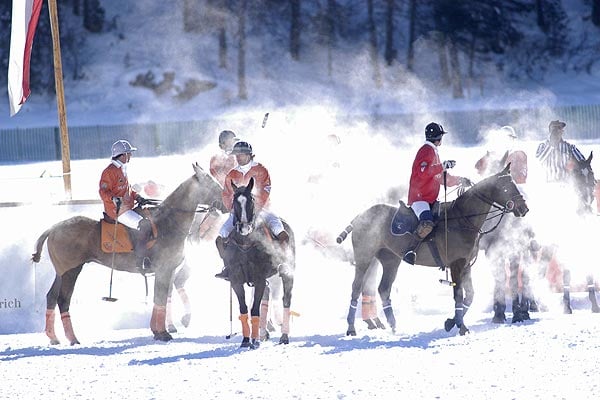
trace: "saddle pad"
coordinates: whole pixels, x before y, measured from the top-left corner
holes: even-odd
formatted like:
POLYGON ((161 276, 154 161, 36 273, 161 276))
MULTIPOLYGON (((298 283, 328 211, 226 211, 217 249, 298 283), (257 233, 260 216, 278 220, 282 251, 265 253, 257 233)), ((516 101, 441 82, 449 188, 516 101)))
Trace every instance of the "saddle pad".
POLYGON ((115 226, 116 225, 108 223, 101 219, 101 248, 104 253, 113 253, 113 242, 114 244, 114 253, 127 253, 133 251, 133 246, 126 228, 123 224, 117 224, 116 231, 116 239, 114 238, 115 226))
POLYGON ((412 233, 415 229, 417 225, 417 221, 416 217, 411 209, 405 206, 403 207, 401 206, 395 213, 392 219, 390 228, 392 235, 402 235, 408 233, 412 233))

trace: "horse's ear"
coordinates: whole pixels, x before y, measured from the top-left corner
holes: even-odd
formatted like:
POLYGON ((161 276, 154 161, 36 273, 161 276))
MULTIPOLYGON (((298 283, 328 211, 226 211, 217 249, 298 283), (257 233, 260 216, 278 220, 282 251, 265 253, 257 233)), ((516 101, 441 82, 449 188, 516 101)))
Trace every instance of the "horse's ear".
POLYGON ((506 166, 501 173, 501 175, 505 175, 510 174, 510 170, 511 162, 509 162, 506 166))
POLYGON ((198 163, 199 162, 196 162, 192 164, 194 170, 196 175, 199 177, 200 177, 200 175, 204 174, 204 171, 198 163))
POLYGON ((236 186, 235 184, 232 180, 231 183, 231 185, 234 191, 236 191, 238 188, 237 184, 236 186))
POLYGON ((593 151, 591 151, 589 156, 587 160, 588 165, 591 161, 593 157, 593 151))
POLYGON ((254 177, 251 177, 249 182, 246 188, 246 192, 250 193, 252 191, 254 184, 254 177))

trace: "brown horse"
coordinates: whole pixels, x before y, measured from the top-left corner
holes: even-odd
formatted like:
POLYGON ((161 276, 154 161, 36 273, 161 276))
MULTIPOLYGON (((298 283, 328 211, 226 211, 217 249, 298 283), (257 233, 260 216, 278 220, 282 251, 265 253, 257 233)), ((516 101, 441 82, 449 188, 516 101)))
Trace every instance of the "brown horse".
MULTIPOLYGON (((48 252, 56 273, 55 280, 47 294, 46 321, 45 330, 53 345, 59 343, 54 330, 55 309, 58 305, 66 337, 72 345, 79 343, 75 335, 69 312, 70 302, 78 276, 84 264, 94 262, 122 271, 136 273, 140 272, 136 265, 135 253, 115 253, 113 263, 113 254, 105 252, 101 249, 100 222, 83 216, 76 216, 56 224, 47 230, 38 238, 32 260, 39 263, 44 242, 48 241, 48 252)), ((195 174, 179 185, 159 206, 150 209, 158 234, 154 246, 149 249, 149 256, 152 261, 152 269, 144 273, 155 273, 154 294, 154 305, 150 325, 155 339, 165 341, 173 339, 165 327, 165 310, 169 289, 172 285, 174 272, 184 259, 184 244, 197 208, 198 204, 213 204, 225 211, 220 199, 222 190, 219 184, 196 163, 193 166, 195 174)))
MULTIPOLYGON (((474 295, 470 268, 476 259, 479 238, 484 233, 481 229, 493 208, 499 212, 498 216, 511 212, 518 217, 522 217, 529 211, 526 203, 510 175, 510 163, 504 170, 483 180, 467 190, 454 201, 442 204, 437 228, 423 241, 425 246, 420 244, 410 230, 402 234, 393 234, 391 228, 398 207, 385 204, 377 204, 358 215, 338 238, 340 244, 351 231, 355 263, 355 276, 352 286, 351 302, 347 318, 348 326, 347 335, 356 335, 354 323, 358 299, 365 282, 365 275, 374 260, 378 260, 383 266, 383 274, 378 289, 387 321, 394 332, 396 324, 390 298, 391 288, 401 261, 409 251, 414 250, 416 254, 416 264, 444 268, 449 267, 451 271, 455 308, 455 316, 446 321, 445 327, 448 332, 456 325, 462 335, 468 331, 462 319, 472 302, 474 295)), ((406 225, 416 227, 417 221, 413 211, 401 205, 400 210, 404 212, 410 222, 406 225)))

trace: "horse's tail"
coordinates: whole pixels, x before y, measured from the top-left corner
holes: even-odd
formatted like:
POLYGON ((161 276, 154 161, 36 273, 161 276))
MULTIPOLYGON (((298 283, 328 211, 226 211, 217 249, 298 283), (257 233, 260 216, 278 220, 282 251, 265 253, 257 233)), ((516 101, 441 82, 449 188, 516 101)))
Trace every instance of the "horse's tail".
POLYGON ((44 243, 49 235, 52 229, 48 229, 38 238, 35 247, 36 252, 32 254, 32 259, 31 257, 32 262, 38 263, 39 262, 41 258, 41 254, 43 247, 44 243))
POLYGON ((352 232, 353 228, 354 228, 352 223, 351 223, 337 236, 336 241, 339 245, 340 244, 346 239, 348 235, 352 232))

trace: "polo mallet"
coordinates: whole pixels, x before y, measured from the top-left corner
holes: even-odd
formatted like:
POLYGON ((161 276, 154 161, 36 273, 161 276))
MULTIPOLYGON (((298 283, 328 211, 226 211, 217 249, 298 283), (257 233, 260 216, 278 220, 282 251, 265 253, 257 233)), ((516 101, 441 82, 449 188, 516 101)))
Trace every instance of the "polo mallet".
POLYGON ((110 302, 114 302, 118 300, 112 296, 112 292, 113 274, 114 270, 115 250, 117 230, 118 220, 118 216, 121 204, 120 198, 117 198, 116 203, 116 215, 114 227, 112 246, 112 254, 111 269, 109 289, 109 294, 107 297, 103 297, 102 300, 110 302))
MULTIPOLYGON (((445 204, 444 209, 444 220, 445 226, 444 224, 445 232, 445 259, 448 260, 448 239, 447 216, 447 207, 445 204)), ((444 200, 444 204, 447 202, 447 172, 445 169, 443 172, 444 200)), ((439 283, 450 286, 456 286, 453 282, 449 280, 448 275, 448 267, 445 265, 446 279, 439 279, 439 283)))
POLYGON ((229 309, 230 329, 230 333, 224 338, 229 339, 230 339, 238 333, 233 333, 233 314, 232 309, 233 301, 232 290, 232 286, 230 283, 230 288, 229 305, 229 309))

